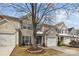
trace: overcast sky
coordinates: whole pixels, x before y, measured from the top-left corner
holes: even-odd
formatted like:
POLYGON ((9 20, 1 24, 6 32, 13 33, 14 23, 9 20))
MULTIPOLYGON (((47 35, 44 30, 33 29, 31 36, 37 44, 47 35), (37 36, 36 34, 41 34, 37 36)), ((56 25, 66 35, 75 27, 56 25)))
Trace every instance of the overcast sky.
MULTIPOLYGON (((59 10, 57 10, 56 13, 55 18, 56 16, 56 21, 59 22, 64 21, 65 23, 68 27, 72 27, 79 28, 79 13, 75 11, 74 11, 67 17, 65 10, 61 9, 59 10)), ((16 14, 15 10, 11 7, 6 7, 6 5, 4 4, 0 4, 0 14, 7 15, 15 17, 20 17, 24 15, 26 14, 24 13, 18 13, 16 14)), ((64 4, 59 4, 55 7, 57 8, 62 6, 64 4)), ((73 8, 72 6, 71 8, 73 8)))

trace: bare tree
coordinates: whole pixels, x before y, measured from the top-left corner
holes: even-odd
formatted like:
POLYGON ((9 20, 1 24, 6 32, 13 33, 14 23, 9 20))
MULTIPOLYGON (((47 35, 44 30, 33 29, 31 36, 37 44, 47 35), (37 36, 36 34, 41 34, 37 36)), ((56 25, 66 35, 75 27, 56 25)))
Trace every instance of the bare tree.
POLYGON ((32 19, 33 31, 33 47, 36 48, 37 48, 36 39, 37 35, 36 37, 37 32, 37 28, 38 24, 43 23, 46 21, 49 21, 50 24, 51 20, 53 23, 52 19, 53 21, 53 17, 51 17, 52 15, 48 12, 52 12, 49 10, 52 10, 54 8, 54 4, 49 4, 51 3, 47 4, 40 4, 33 3, 29 4, 24 4, 24 7, 19 5, 14 5, 13 3, 12 7, 14 7, 17 11, 22 12, 22 11, 26 13, 27 13, 26 17, 27 17, 27 19, 31 20, 30 19, 28 18, 28 14, 29 14, 31 14, 32 18, 31 19, 32 19), (49 19, 47 20, 44 19, 49 19), (25 7, 27 8, 24 8, 25 7), (26 11, 26 9, 27 9, 27 10, 26 11), (49 18, 49 16, 50 16, 50 17, 49 18))

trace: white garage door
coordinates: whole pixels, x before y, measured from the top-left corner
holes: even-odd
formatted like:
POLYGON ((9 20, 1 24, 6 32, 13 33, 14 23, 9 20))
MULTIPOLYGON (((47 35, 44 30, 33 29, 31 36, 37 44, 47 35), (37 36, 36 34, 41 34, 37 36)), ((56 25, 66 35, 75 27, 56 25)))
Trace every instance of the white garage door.
POLYGON ((56 37, 48 37, 47 40, 47 46, 57 46, 57 41, 56 37))
POLYGON ((0 33, 0 46, 15 46, 15 34, 11 33, 0 33))

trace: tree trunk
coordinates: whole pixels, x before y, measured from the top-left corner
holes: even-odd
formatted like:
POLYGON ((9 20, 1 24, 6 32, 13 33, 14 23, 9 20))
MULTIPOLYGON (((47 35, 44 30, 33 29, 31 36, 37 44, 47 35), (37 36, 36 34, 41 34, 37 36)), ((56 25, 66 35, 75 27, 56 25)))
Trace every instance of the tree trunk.
POLYGON ((19 30, 18 28, 19 36, 19 46, 22 46, 22 32, 21 34, 22 25, 22 21, 20 21, 21 27, 19 30))
POLYGON ((32 3, 31 6, 32 4, 32 18, 33 30, 33 47, 36 48, 37 48, 36 40, 37 38, 36 39, 36 34, 37 30, 36 29, 37 24, 36 21, 36 4, 32 3))
POLYGON ((37 48, 36 40, 37 38, 36 39, 36 34, 34 30, 33 33, 33 47, 36 48, 37 48))

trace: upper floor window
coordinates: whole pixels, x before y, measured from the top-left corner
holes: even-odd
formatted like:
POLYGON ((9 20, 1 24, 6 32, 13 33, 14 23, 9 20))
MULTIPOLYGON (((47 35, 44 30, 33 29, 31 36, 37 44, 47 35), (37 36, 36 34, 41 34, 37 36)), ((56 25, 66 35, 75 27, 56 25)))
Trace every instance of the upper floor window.
POLYGON ((23 25, 24 30, 25 29, 29 29, 32 30, 33 27, 32 24, 27 24, 23 25))
POLYGON ((63 34, 67 34, 68 32, 65 28, 63 31, 63 34))
POLYGON ((67 32, 67 30, 62 29, 58 29, 57 32, 59 33, 66 34, 67 32))
POLYGON ((37 30, 42 30, 42 26, 40 25, 38 25, 37 28, 37 30))
POLYGON ((63 34, 67 33, 66 32, 66 30, 63 30, 63 34))
POLYGON ((62 33, 62 30, 60 29, 59 28, 58 33, 62 33))

